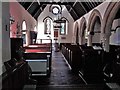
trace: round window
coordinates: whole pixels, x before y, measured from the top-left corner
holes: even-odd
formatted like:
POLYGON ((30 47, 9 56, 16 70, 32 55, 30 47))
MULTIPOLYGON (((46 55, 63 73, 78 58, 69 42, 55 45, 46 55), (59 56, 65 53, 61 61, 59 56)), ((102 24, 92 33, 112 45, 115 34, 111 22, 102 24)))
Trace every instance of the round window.
POLYGON ((58 7, 53 7, 52 9, 52 13, 56 15, 59 14, 60 11, 58 7))

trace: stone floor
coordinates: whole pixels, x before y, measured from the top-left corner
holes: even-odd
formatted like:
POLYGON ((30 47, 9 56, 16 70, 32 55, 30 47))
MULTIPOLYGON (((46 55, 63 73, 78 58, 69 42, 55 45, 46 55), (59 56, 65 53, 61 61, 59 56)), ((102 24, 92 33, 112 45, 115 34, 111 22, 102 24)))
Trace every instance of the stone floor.
POLYGON ((64 58, 60 52, 53 52, 52 59, 52 69, 50 77, 44 77, 46 76, 40 77, 35 77, 36 80, 37 78, 38 84, 39 85, 73 85, 80 84, 84 84, 84 83, 81 78, 80 78, 78 74, 73 74, 69 68, 68 67, 68 66, 65 61, 64 58))
POLYGON ((65 61, 63 56, 62 56, 61 52, 53 52, 52 55, 52 69, 50 77, 44 77, 46 76, 40 77, 42 76, 38 77, 40 76, 36 77, 32 77, 38 81, 37 85, 36 90, 105 90, 103 89, 104 85, 104 84, 88 85, 87 86, 79 76, 78 74, 74 74, 69 68, 65 61))

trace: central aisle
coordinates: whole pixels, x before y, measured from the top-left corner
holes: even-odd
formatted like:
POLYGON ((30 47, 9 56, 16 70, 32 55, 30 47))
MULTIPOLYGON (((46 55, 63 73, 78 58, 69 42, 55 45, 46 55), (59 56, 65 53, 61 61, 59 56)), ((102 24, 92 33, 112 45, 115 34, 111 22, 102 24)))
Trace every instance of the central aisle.
POLYGON ((84 83, 80 77, 79 77, 77 73, 77 75, 72 73, 65 61, 63 56, 62 56, 61 52, 52 52, 52 69, 50 77, 44 77, 46 76, 40 77, 42 76, 38 77, 35 77, 36 80, 37 78, 38 84, 37 83, 38 87, 40 85, 73 85, 80 84, 84 84, 84 83))
POLYGON ((60 85, 69 85, 80 84, 84 84, 84 83, 80 77, 79 77, 77 73, 77 75, 72 73, 65 61, 63 56, 62 56, 61 52, 53 52, 53 53, 52 57, 53 55, 52 60, 53 60, 52 63, 52 71, 50 79, 51 83, 49 84, 60 85))
POLYGON ((62 89, 67 90, 94 90, 92 89, 97 90, 103 90, 103 85, 85 85, 85 84, 81 78, 80 78, 78 74, 73 74, 73 73, 69 68, 65 61, 63 56, 62 56, 61 52, 53 52, 52 55, 52 69, 50 77, 41 76, 37 77, 33 77, 38 81, 36 90, 64 90, 62 89))

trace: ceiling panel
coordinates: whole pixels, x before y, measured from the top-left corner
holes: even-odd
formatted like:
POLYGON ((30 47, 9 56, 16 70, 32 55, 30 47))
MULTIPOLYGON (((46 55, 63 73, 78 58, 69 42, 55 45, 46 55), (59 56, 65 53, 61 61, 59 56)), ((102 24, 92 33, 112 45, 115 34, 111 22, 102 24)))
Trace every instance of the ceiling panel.
POLYGON ((72 10, 71 8, 70 13, 74 20, 80 19, 79 18, 73 9, 72 10))
MULTIPOLYGON (((81 2, 78 0, 77 0, 76 1, 76 2, 73 2, 73 0, 69 1, 71 0, 61 0, 61 2, 56 2, 52 0, 51 1, 50 3, 50 0, 44 0, 44 2, 40 2, 40 0, 32 0, 31 2, 27 0, 23 0, 22 2, 18 2, 34 17, 37 21, 38 16, 42 13, 40 12, 43 12, 44 8, 49 4, 52 4, 65 5, 69 13, 70 13, 74 20, 76 20, 82 16, 83 15, 87 13, 94 8, 103 2, 105 0, 99 0, 99 3, 98 0, 85 0, 81 2), (79 1, 78 3, 77 1, 79 1)), ((22 0, 17 0, 20 1, 22 0)))
POLYGON ((79 17, 83 16, 86 12, 87 13, 84 9, 80 3, 81 2, 77 2, 74 6, 75 7, 73 7, 75 11, 79 17))
POLYGON ((37 11, 35 10, 38 8, 40 8, 38 3, 36 2, 32 3, 28 8, 27 10, 30 14, 34 14, 32 13, 37 11))

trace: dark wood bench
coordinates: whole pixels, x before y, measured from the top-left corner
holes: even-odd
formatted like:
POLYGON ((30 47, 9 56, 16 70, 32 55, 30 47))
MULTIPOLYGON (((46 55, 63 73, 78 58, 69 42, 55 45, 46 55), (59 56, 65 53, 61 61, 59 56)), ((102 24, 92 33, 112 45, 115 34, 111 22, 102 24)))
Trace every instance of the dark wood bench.
POLYGON ((81 60, 82 56, 81 52, 79 48, 79 45, 75 45, 68 43, 64 44, 63 44, 61 48, 61 50, 64 56, 71 67, 72 71, 77 73, 81 67, 81 63, 82 65, 81 60))
POLYGON ((120 67, 120 46, 112 45, 110 45, 110 51, 109 52, 105 52, 103 56, 104 63, 103 70, 104 78, 105 82, 112 83, 120 83, 120 69, 119 71, 120 67))
POLYGON ((23 61, 21 61, 13 63, 13 60, 9 60, 11 61, 4 62, 5 68, 6 66, 6 70, 2 75, 2 90, 21 90, 25 84, 26 82, 27 84, 28 76, 29 76, 28 73, 28 66, 27 62, 23 61))
POLYGON ((30 45, 26 47, 24 47, 25 50, 24 57, 29 64, 32 70, 32 75, 48 75, 49 76, 51 72, 51 64, 52 52, 52 48, 51 44, 37 44, 33 45, 30 45))

